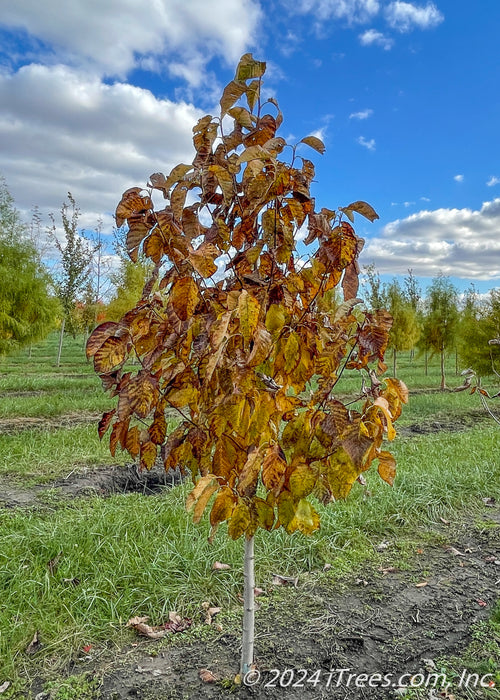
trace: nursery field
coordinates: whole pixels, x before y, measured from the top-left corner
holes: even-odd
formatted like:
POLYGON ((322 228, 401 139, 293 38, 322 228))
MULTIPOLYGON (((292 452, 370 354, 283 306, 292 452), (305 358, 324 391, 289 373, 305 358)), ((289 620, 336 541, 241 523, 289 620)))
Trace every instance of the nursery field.
MULTIPOLYGON (((390 448, 397 458, 398 472, 392 489, 373 472, 367 472, 366 487, 356 483, 348 500, 327 507, 317 504, 322 526, 313 536, 259 531, 256 536, 256 576, 259 589, 255 651, 260 677, 252 677, 253 685, 233 685, 238 668, 243 586, 242 542, 227 540, 222 525, 212 545, 207 540, 209 525, 204 518, 197 526, 183 508, 190 485, 160 471, 138 475, 127 454, 110 455, 106 438, 100 443, 96 426, 101 413, 114 407, 84 356, 83 339, 67 339, 60 368, 55 368, 56 336, 20 354, 0 361, 0 698, 34 698, 41 700, 148 698, 169 699, 251 697, 463 699, 500 697, 500 426, 482 405, 478 395, 453 391, 463 380, 456 374, 455 357, 449 359, 446 391, 439 391, 439 358, 431 359, 426 375, 423 357, 400 356, 397 376, 409 385, 410 400, 397 424, 398 434, 390 448), (140 635, 129 619, 148 616, 148 624, 161 629, 156 640, 140 635)), ((340 391, 355 394, 357 389, 346 376, 340 391)), ((490 402, 492 412, 500 416, 500 398, 490 402)))

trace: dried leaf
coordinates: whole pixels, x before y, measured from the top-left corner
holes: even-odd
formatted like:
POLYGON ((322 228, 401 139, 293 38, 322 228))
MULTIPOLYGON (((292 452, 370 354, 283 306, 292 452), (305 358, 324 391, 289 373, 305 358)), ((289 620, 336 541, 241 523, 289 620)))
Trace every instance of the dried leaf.
POLYGON ((27 648, 26 647, 25 653, 29 655, 33 655, 39 651, 42 645, 39 639, 39 633, 40 632, 36 631, 30 643, 27 648))
POLYGON ((239 80, 243 81, 254 78, 259 78, 266 72, 266 63, 254 59, 252 53, 248 53, 242 56, 237 67, 236 72, 235 80, 239 80))
POLYGON ((290 585, 296 588, 298 584, 298 577, 285 576, 278 574, 273 574, 271 584, 278 586, 285 586, 290 585))
POLYGON ((228 570, 231 568, 230 565, 217 561, 212 565, 212 569, 216 571, 223 570, 228 570))
POLYGON ((325 146, 322 140, 317 137, 311 135, 301 139, 300 143, 303 143, 309 146, 321 154, 325 153, 325 146))
POLYGON ((428 582, 424 581, 415 585, 415 587, 420 588, 424 587, 428 585, 428 582))
POLYGON ((375 211, 370 205, 363 201, 357 201, 353 203, 348 205, 345 209, 356 212, 360 214, 372 222, 377 219, 379 219, 378 215, 375 211))
POLYGON ((6 681, 0 685, 0 694, 2 694, 9 688, 11 684, 9 681, 6 681))
POLYGON ((50 575, 54 575, 57 570, 60 561, 63 554, 62 550, 57 555, 50 560, 47 565, 50 575))
POLYGON ((205 683, 215 683, 218 681, 218 677, 211 671, 208 669, 200 669, 198 673, 200 679, 205 683))
POLYGON ((448 546, 447 545, 446 550, 455 556, 458 556, 465 557, 466 555, 454 547, 452 546, 448 546))

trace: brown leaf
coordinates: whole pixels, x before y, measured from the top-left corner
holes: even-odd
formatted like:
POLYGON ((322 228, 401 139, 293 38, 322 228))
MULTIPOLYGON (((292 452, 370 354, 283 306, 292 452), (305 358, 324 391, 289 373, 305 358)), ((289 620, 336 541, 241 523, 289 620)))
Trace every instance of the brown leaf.
POLYGON ((36 631, 30 643, 27 648, 26 647, 25 653, 29 655, 32 655, 39 651, 42 645, 39 639, 39 633, 40 632, 36 631))
POLYGON ((348 205, 345 209, 356 212, 360 214, 372 222, 380 218, 371 205, 363 201, 357 201, 348 205))
POLYGON ((220 101, 221 113, 221 118, 237 102, 246 91, 247 89, 246 83, 240 80, 233 80, 225 87, 220 101))
POLYGON ((466 555, 454 547, 452 546, 448 546, 447 545, 446 550, 455 556, 459 556, 463 557, 466 556, 466 555))
POLYGON ((9 688, 11 684, 9 681, 6 681, 0 685, 0 694, 2 694, 9 688))
POLYGON ((108 374, 112 372, 123 364, 126 358, 127 353, 128 339, 127 337, 118 338, 113 336, 108 338, 95 353, 94 358, 94 369, 99 374, 108 374))
POLYGON ((175 312, 183 322, 192 316, 198 303, 200 298, 198 288, 194 280, 190 277, 183 277, 174 281, 170 294, 170 299, 175 312))
POLYGON ((259 78, 266 72, 266 63, 254 59, 252 53, 247 53, 242 56, 237 67, 236 72, 235 80, 240 81, 244 81, 255 78, 259 78))
POLYGON ((449 521, 444 518, 440 516, 439 519, 442 523, 446 525, 450 525, 450 521, 449 521))
POLYGON ((112 419, 116 412, 116 408, 110 411, 103 414, 101 419, 98 425, 98 435, 101 440, 108 429, 111 423, 112 419))
POLYGON ((325 146, 322 140, 317 137, 311 135, 302 139, 299 143, 303 143, 309 146, 321 154, 325 153, 325 146))
POLYGON ((298 577, 285 576, 278 574, 273 574, 271 584, 278 586, 285 586, 290 585, 297 588, 298 582, 298 577))
POLYGON ((420 588, 424 587, 428 585, 428 583, 426 580, 415 585, 415 587, 420 588))
POLYGON ((212 570, 218 571, 221 570, 228 570, 231 568, 230 565, 217 561, 215 562, 214 562, 212 566, 212 570))
POLYGON ((200 669, 198 674, 200 679, 205 683, 215 683, 218 681, 218 677, 211 671, 208 669, 200 669))
POLYGON ((167 630, 159 627, 153 627, 147 624, 149 617, 145 616, 146 617, 136 617, 130 618, 126 624, 127 627, 133 627, 140 635, 145 636, 151 639, 161 639, 167 634, 167 630))
POLYGON ((108 338, 115 335, 119 332, 120 328, 119 324, 110 321, 99 325, 91 334, 88 339, 86 345, 86 357, 89 359, 94 356, 108 338))

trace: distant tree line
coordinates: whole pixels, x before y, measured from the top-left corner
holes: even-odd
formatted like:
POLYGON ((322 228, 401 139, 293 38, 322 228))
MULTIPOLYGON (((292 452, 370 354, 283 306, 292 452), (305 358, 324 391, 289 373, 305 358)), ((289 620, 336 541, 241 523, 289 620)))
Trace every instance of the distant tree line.
POLYGON ((441 390, 446 388, 445 358, 454 353, 456 360, 456 368, 472 368, 476 374, 485 376, 500 372, 500 343, 490 342, 500 338, 500 290, 492 289, 487 296, 479 295, 473 285, 462 295, 446 276, 440 275, 434 278, 424 294, 410 268, 402 284, 395 278, 389 283, 382 284, 378 273, 372 264, 366 267, 365 296, 366 302, 371 309, 386 308, 393 317, 393 326, 390 333, 389 347, 392 351, 393 373, 397 377, 397 358, 400 351, 410 351, 412 358, 416 353, 425 358, 426 374, 429 360, 437 356, 440 362, 441 390))

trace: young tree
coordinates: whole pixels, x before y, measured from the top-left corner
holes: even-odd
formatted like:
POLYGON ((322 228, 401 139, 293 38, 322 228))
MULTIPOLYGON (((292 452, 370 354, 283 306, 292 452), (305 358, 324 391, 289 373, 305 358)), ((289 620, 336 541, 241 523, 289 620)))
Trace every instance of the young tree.
POLYGON ((425 349, 440 355, 441 377, 441 390, 446 389, 445 374, 445 353, 455 346, 459 318, 458 307, 458 295, 457 291, 448 278, 441 275, 434 279, 428 291, 426 302, 426 312, 422 329, 422 344, 425 349))
POLYGON ((393 280, 384 290, 385 306, 391 315, 393 320, 392 326, 389 335, 389 347, 393 352, 393 375, 397 376, 397 353, 401 351, 412 350, 415 346, 420 336, 420 326, 416 312, 406 298, 397 280, 393 280))
POLYGON ((52 225, 49 235, 60 255, 60 269, 55 275, 55 288, 63 310, 63 318, 60 331, 60 337, 56 365, 60 366, 61 357, 64 334, 66 327, 74 333, 75 329, 72 325, 73 312, 79 295, 86 287, 89 277, 94 250, 87 240, 78 231, 78 223, 80 212, 72 195, 68 193, 69 204, 64 202, 61 209, 61 217, 64 234, 63 242, 57 237, 54 217, 51 217, 52 225))
POLYGON ((385 300, 384 291, 379 274, 376 270, 375 265, 372 263, 364 267, 366 276, 366 279, 363 286, 367 290, 365 295, 368 306, 373 310, 385 308, 385 300))
POLYGON ((147 192, 138 186, 125 191, 116 211, 117 224, 128 223, 127 247, 132 260, 138 260, 139 250, 156 265, 140 301, 117 322, 103 323, 90 336, 86 350, 105 386, 118 398, 117 407, 105 413, 98 426, 101 438, 111 427, 110 449, 124 448, 148 470, 160 454, 166 469, 178 465, 191 472, 194 486, 185 503, 197 523, 208 508, 213 538, 223 522, 231 539, 245 538, 243 641, 240 671, 247 674, 253 663, 254 598, 254 536, 258 529, 269 531, 278 527, 307 535, 318 529, 321 520, 310 498, 314 496, 326 503, 346 497, 361 473, 376 461, 381 478, 392 484, 396 460, 383 447, 383 437, 394 438, 394 423, 408 397, 405 384, 390 378, 379 380, 376 373, 385 371, 384 356, 392 319, 385 310, 352 312, 358 304, 358 256, 363 244, 351 225, 355 211, 373 221, 377 216, 372 207, 360 200, 335 211, 325 208, 317 213, 309 189, 315 173, 313 163, 301 155, 303 144, 323 153, 323 143, 313 135, 290 147, 277 133, 283 118, 275 100, 261 100, 261 81, 266 65, 247 54, 241 58, 234 80, 222 92, 220 117, 205 116, 194 126, 195 161, 176 166, 168 176, 152 174, 147 192), (360 374, 361 411, 349 409, 331 394, 346 369, 360 374), (314 247, 307 265, 296 267, 295 247, 297 232, 307 222, 306 246, 314 247), (165 409, 176 410, 181 424, 167 436, 165 409), (162 192, 167 204, 158 211, 152 201, 153 189, 162 192), (131 353, 139 359, 137 372, 123 371, 131 353), (227 261, 225 278, 214 281, 220 257, 227 261), (339 286, 345 301, 339 306, 331 305, 330 298, 339 286), (308 399, 304 393, 314 376, 315 388, 308 399), (226 134, 227 114, 234 122, 233 130, 226 134), (158 292, 151 291, 161 272, 158 292), (289 154, 289 161, 278 158, 283 153, 289 154))
POLYGON ((3 282, 0 286, 0 354, 7 354, 44 338, 54 327, 59 310, 59 306, 53 292, 49 274, 41 262, 36 249, 29 240, 27 227, 22 221, 4 180, 0 180, 0 278, 3 282))
POLYGON ((154 265, 149 260, 142 258, 137 260, 135 263, 129 259, 122 258, 120 261, 120 266, 116 273, 111 276, 112 281, 115 286, 115 290, 106 309, 106 318, 110 320, 117 321, 124 316, 127 311, 134 307, 137 302, 141 299, 143 289, 151 275, 154 265))
POLYGON ((466 368, 471 368, 478 376, 487 376, 500 371, 500 345, 491 341, 500 338, 500 292, 494 289, 490 290, 489 298, 481 299, 473 287, 466 292, 463 311, 461 313, 458 335, 458 348, 459 356, 466 368))

